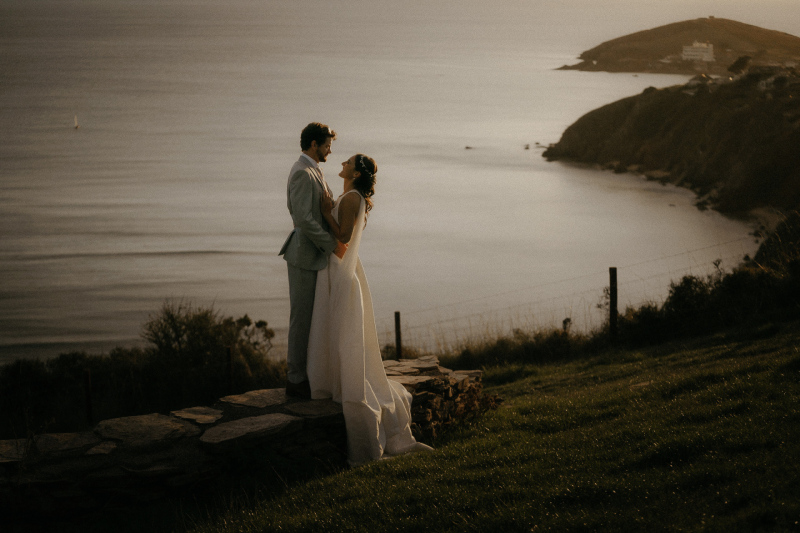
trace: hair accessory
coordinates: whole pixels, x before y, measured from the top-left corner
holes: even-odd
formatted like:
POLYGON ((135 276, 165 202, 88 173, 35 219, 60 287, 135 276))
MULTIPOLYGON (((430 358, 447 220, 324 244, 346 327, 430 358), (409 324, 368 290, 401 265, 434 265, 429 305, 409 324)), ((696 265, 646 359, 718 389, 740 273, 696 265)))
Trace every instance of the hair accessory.
POLYGON ((364 172, 371 177, 375 174, 366 167, 365 162, 366 157, 362 155, 359 155, 358 162, 359 160, 359 166, 363 169, 363 173, 364 172))

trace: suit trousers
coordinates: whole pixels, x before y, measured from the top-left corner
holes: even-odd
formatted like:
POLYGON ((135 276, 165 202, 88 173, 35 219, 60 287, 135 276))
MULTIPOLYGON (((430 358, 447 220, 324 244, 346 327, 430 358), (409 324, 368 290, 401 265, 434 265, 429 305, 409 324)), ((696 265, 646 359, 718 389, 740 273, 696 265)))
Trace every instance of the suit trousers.
POLYGON ((287 263, 288 269, 290 300, 290 321, 288 337, 288 343, 287 364, 288 368, 287 377, 290 382, 299 383, 308 379, 306 368, 308 346, 315 295, 317 271, 303 269, 287 263))

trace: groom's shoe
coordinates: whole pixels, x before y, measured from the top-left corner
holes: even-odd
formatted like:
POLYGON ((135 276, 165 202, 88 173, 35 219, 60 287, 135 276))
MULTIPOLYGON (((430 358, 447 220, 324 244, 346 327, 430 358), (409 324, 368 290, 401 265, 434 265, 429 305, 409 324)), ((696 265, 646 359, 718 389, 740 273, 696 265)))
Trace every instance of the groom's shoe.
POLYGON ((286 395, 292 397, 303 399, 311 399, 310 386, 308 381, 306 380, 299 383, 293 383, 287 380, 286 385, 286 395))

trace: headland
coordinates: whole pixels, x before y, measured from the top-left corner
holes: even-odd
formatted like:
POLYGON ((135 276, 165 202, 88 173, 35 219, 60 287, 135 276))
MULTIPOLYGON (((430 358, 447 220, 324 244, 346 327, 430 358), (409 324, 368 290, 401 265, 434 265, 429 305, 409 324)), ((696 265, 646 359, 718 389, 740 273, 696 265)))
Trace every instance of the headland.
POLYGON ((688 74, 702 72, 719 75, 727 75, 729 66, 741 57, 748 57, 752 66, 775 66, 792 67, 800 65, 800 37, 723 18, 708 17, 674 23, 620 37, 603 43, 579 55, 580 63, 561 66, 563 70, 688 74))
POLYGON ((794 210, 800 206, 800 73, 796 68, 754 66, 733 77, 715 78, 700 74, 685 84, 659 89, 650 86, 640 94, 611 103, 588 113, 566 129, 558 143, 551 145, 542 155, 551 161, 560 160, 593 164, 620 172, 637 172, 649 178, 691 189, 697 194, 699 208, 710 207, 727 214, 743 216, 759 208, 775 208, 782 211, 794 210))

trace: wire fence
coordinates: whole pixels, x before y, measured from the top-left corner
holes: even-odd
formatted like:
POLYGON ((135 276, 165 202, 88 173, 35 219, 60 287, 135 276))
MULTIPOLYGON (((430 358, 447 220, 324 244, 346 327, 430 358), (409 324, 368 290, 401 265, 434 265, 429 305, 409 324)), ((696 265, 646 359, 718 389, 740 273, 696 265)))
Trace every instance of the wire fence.
MULTIPOLYGON (((567 318, 571 330, 587 333, 602 326, 608 316, 606 291, 609 284, 609 270, 604 268, 567 278, 545 281, 509 291, 472 297, 435 306, 408 310, 398 309, 401 313, 403 344, 427 351, 448 351, 476 341, 491 339, 512 333, 516 329, 528 331, 563 327, 567 318)), ((719 271, 730 271, 755 251, 756 243, 751 236, 617 267, 618 279, 619 308, 622 312, 627 307, 637 307, 647 303, 662 305, 669 292, 670 284, 688 275, 704 277, 719 271)), ((379 317, 377 324, 382 344, 394 344, 395 334, 393 317, 379 317)))

